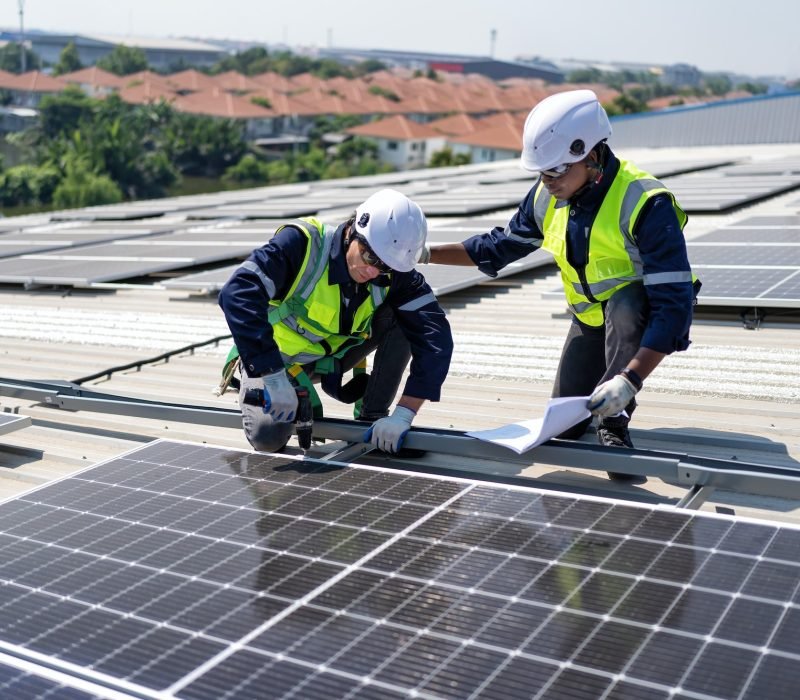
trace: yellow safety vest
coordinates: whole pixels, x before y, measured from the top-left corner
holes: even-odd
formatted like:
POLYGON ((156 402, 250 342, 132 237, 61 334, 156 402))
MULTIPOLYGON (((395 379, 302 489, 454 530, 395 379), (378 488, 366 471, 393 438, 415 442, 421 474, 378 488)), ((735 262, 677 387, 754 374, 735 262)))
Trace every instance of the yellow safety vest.
POLYGON ((328 357, 340 357, 349 349, 364 342, 370 335, 371 320, 377 308, 386 298, 388 287, 382 287, 368 283, 369 294, 355 312, 350 329, 340 329, 341 294, 339 284, 328 284, 329 260, 336 229, 325 225, 318 219, 311 217, 297 220, 290 224, 303 232, 309 240, 302 266, 284 300, 274 299, 270 301, 269 321, 273 328, 273 335, 286 365, 307 364, 328 357))
POLYGON ((669 194, 682 230, 688 218, 671 193, 660 181, 626 161, 620 159, 620 167, 601 205, 588 234, 588 262, 581 272, 568 262, 566 233, 570 206, 556 207, 557 201, 540 182, 534 196, 534 220, 544 235, 542 247, 551 253, 559 267, 569 308, 581 322, 591 326, 602 326, 604 321, 601 303, 609 298, 618 290, 635 281, 643 281, 643 271, 637 245, 633 236, 637 219, 645 203, 654 195, 669 194))

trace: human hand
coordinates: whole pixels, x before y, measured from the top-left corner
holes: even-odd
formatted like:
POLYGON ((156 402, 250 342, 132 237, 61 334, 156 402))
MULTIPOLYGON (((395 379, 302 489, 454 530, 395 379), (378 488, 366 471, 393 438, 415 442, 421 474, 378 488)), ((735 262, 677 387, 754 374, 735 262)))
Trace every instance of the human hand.
POLYGON ((281 369, 276 372, 263 376, 264 388, 264 412, 269 414, 275 422, 291 422, 294 418, 298 403, 297 396, 285 370, 281 369))
POLYGON ((587 406, 592 414, 602 417, 609 417, 614 416, 622 412, 638 392, 637 388, 623 374, 618 374, 597 387, 590 397, 587 406))
POLYGON ((395 453, 401 448, 404 438, 407 433, 416 414, 413 410, 402 406, 396 406, 394 412, 389 416, 377 420, 366 432, 363 439, 384 452, 395 453))

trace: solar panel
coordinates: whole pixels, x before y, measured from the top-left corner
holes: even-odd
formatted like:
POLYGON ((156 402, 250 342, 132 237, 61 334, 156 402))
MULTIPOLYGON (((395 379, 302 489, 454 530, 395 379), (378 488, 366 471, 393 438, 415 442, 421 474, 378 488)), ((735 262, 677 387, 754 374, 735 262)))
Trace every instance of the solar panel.
MULTIPOLYGON (((715 268, 696 266, 692 268, 703 284, 698 297, 698 304, 743 306, 744 304, 766 306, 775 298, 770 291, 797 275, 794 269, 767 268, 740 269, 723 267, 715 268)), ((800 294, 795 297, 796 305, 800 305, 800 294)), ((792 289, 790 285, 786 290, 792 289)))
MULTIPOLYGON (((40 668, 30 671, 31 664, 20 663, 12 657, 0 654, 0 696, 13 700, 36 699, 59 700, 93 700, 103 698, 108 696, 73 687, 55 678, 61 678, 62 674, 49 673, 46 669, 40 668)), ((67 678, 66 682, 73 681, 77 680, 67 678)), ((100 692, 104 689, 96 689, 100 692)))
POLYGON ((715 265, 757 267, 800 267, 800 245, 761 245, 746 243, 742 244, 700 243, 691 242, 686 245, 691 265, 715 265))
POLYGON ((715 230, 692 239, 692 243, 751 243, 755 244, 762 243, 800 243, 800 229, 779 227, 767 228, 752 228, 726 227, 715 230))
POLYGON ((131 241, 121 240, 83 246, 73 250, 59 250, 46 253, 27 255, 0 260, 0 281, 26 284, 88 286, 99 283, 122 280, 154 273, 245 257, 269 238, 282 222, 264 221, 257 226, 253 225, 248 229, 223 226, 156 234, 131 241))
MULTIPOLYGON (((488 277, 474 267, 464 266, 429 265, 418 268, 431 286, 435 294, 442 295, 488 281, 488 277)), ((445 224, 435 224, 429 228, 428 241, 433 244, 459 242, 472 235, 488 231, 497 226, 505 226, 508 218, 494 216, 482 218, 478 217, 459 220, 445 224)), ((194 290, 205 293, 210 293, 221 289, 238 266, 238 263, 199 273, 177 277, 162 283, 165 288, 194 290)), ((536 252, 508 266, 498 274, 500 278, 552 263, 552 255, 543 251, 536 252)), ((247 222, 240 222, 237 226, 246 226, 247 222)), ((232 226, 231 235, 238 235, 232 226)))
POLYGON ((160 441, 0 504, 0 644, 29 664, 42 659, 46 667, 139 698, 173 697, 195 700, 230 698, 531 698, 732 698, 766 700, 793 697, 800 671, 800 640, 797 636, 800 532, 793 527, 459 479, 160 441))
POLYGON ((73 222, 30 228, 20 231, 0 234, 0 258, 71 248, 129 238, 144 237, 188 227, 187 223, 177 219, 171 219, 165 222, 153 220, 152 225, 148 225, 149 220, 137 222, 128 222, 110 226, 106 223, 82 225, 73 222))
POLYGON ((677 198, 682 207, 689 213, 716 212, 727 211, 760 201, 794 189, 800 186, 800 175, 770 176, 761 176, 755 175, 747 179, 722 175, 705 174, 704 173, 663 178, 664 184, 677 198))
POLYGON ((800 228, 800 216, 796 215, 767 215, 750 217, 745 219, 728 225, 728 228, 768 228, 772 227, 783 228, 800 228))

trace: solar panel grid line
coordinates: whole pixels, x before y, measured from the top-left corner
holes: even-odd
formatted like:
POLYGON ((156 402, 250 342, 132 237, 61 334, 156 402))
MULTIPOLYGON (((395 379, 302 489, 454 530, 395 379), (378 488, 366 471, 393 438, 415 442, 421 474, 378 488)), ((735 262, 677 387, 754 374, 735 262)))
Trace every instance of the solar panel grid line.
POLYGON ((797 269, 795 272, 788 276, 784 279, 768 288, 763 292, 756 298, 763 299, 770 298, 769 295, 774 291, 784 285, 795 280, 800 280, 800 269, 797 269))
POLYGON ((189 674, 183 679, 167 690, 167 692, 174 693, 178 692, 204 673, 208 669, 232 655, 236 651, 246 646, 250 640, 264 633, 300 607, 356 570, 364 563, 402 537, 404 533, 411 531, 419 522, 423 522, 463 494, 457 493, 448 501, 429 512, 427 516, 423 516, 420 521, 409 524, 404 530, 396 534, 392 538, 376 547, 373 551, 366 555, 362 559, 347 566, 327 581, 297 600, 290 606, 260 627, 252 631, 238 642, 212 659, 210 659, 204 667, 200 667, 194 672, 189 674))
MULTIPOLYGON (((619 591, 633 591, 638 586, 637 577, 630 573, 622 576, 615 570, 615 565, 604 565, 609 571, 605 571, 596 560, 598 558, 587 548, 585 552, 575 548, 576 543, 588 538, 601 538, 607 547, 599 550, 604 556, 599 561, 609 560, 612 552, 620 551, 623 543, 632 541, 638 548, 639 562, 647 562, 647 572, 656 572, 657 576, 644 582, 650 587, 646 590, 651 593, 660 589, 663 601, 661 607, 664 615, 671 602, 674 607, 678 598, 674 571, 676 568, 674 556, 659 556, 656 560, 653 559, 657 552, 653 546, 665 541, 686 558, 686 552, 698 551, 697 547, 688 547, 687 543, 695 543, 696 535, 698 545, 720 547, 723 552, 732 551, 735 556, 727 555, 726 565, 738 564, 741 569, 743 562, 754 565, 746 559, 754 551, 767 546, 752 535, 764 532, 763 524, 754 524, 750 530, 740 524, 733 526, 723 519, 696 518, 687 514, 649 512, 640 508, 604 503, 603 501, 590 501, 591 508, 573 497, 541 497, 519 489, 519 492, 504 490, 494 486, 473 486, 469 490, 470 495, 462 498, 467 507, 460 509, 455 505, 447 510, 456 512, 456 517, 447 512, 437 494, 436 498, 426 496, 423 501, 439 504, 439 514, 428 513, 427 519, 415 526, 419 519, 407 519, 403 532, 407 532, 409 527, 419 530, 417 533, 410 531, 407 540, 429 540, 429 550, 435 547, 437 553, 448 552, 451 560, 461 547, 473 554, 462 564, 458 560, 451 561, 449 558, 443 572, 455 572, 457 585, 435 580, 427 589, 417 590, 426 579, 417 580, 399 569, 392 580, 402 583, 404 580, 412 591, 417 591, 409 600, 402 599, 398 609, 412 616, 407 621, 413 623, 415 619, 422 619, 430 630, 420 638, 418 629, 416 633, 417 641, 406 641, 404 648, 394 651, 390 660, 384 659, 381 667, 403 673, 409 672, 409 663, 415 669, 421 662, 414 661, 418 653, 429 654, 426 649, 435 652, 433 642, 447 642, 450 653, 441 652, 440 656, 447 656, 430 662, 435 665, 427 668, 425 677, 414 680, 420 697, 452 696, 451 684, 457 682, 455 678, 464 675, 463 673, 453 675, 453 669, 472 669, 470 692, 474 692, 474 683, 505 682, 507 676, 516 672, 516 666, 512 667, 519 655, 509 656, 510 649, 502 649, 478 640, 464 646, 476 632, 489 626, 494 616, 511 604, 501 596, 492 598, 491 591, 488 593, 480 588, 480 583, 492 574, 503 560, 498 557, 507 557, 510 560, 534 561, 529 552, 523 550, 520 557, 501 546, 508 536, 525 534, 525 542, 536 541, 536 553, 545 550, 552 558, 540 561, 537 565, 537 574, 527 588, 521 591, 523 598, 515 604, 544 609, 552 617, 567 609, 572 619, 595 625, 594 634, 583 642, 581 649, 587 648, 590 643, 602 652, 604 647, 598 631, 603 624, 616 626, 610 627, 611 631, 638 630, 639 636, 647 627, 643 622, 638 628, 622 615, 619 619, 606 619, 605 624, 597 622, 621 607, 619 591), (426 609, 424 604, 433 599, 430 593, 449 590, 452 600, 446 611, 427 621, 419 617, 426 609), (579 572, 579 585, 565 595, 558 594, 558 575, 552 571, 558 565, 557 572, 579 572), (480 606, 474 615, 466 613, 475 609, 476 595, 471 588, 479 574, 478 591, 487 611, 481 619, 480 606), (492 517, 487 530, 480 514, 484 510, 499 511, 504 517, 492 517), (543 586, 536 597, 524 599, 525 590, 535 588, 537 582, 541 583, 546 577, 547 585, 543 586), (480 669, 487 665, 494 669, 491 681, 475 677, 480 675, 480 669), (462 534, 449 542, 438 535, 447 535, 453 527, 462 534), (476 504, 481 502, 481 493, 487 494, 485 500, 495 508, 479 508, 476 515, 476 504), (546 530, 557 535, 552 542, 545 542, 539 536, 546 530), (617 593, 611 597, 613 605, 604 599, 609 584, 617 593), (689 523, 700 523, 703 527, 686 535, 689 523), (448 620, 444 630, 435 626, 437 620, 448 620), (534 523, 536 524, 531 538, 524 529, 534 523), (558 511, 555 517, 548 517, 548 508, 558 511), (460 512, 461 520, 466 514, 470 517, 462 524, 457 516, 460 512), (723 523, 714 529, 708 522, 723 523), (582 610, 578 605, 581 601, 588 607, 582 610), (616 546, 610 552, 610 542, 616 546), (530 512, 526 516, 524 509, 527 507, 530 512), (591 529, 596 528, 600 536, 591 529), (443 549, 442 541, 448 546, 443 549), (542 513, 536 514, 537 507, 542 513), (414 654, 410 662, 408 656, 414 654)), ((615 677, 606 670, 581 666, 586 659, 577 657, 577 650, 567 660, 572 665, 563 669, 547 656, 547 661, 536 661, 545 687, 558 689, 588 684, 595 689, 612 687, 615 677), (542 669, 549 669, 549 676, 542 669)), ((380 469, 369 478, 381 487, 375 492, 403 497, 405 502, 418 501, 424 495, 432 492, 418 474, 408 477, 405 482, 396 483, 396 476, 392 474, 381 475, 380 469)), ((347 493, 370 493, 370 489, 360 485, 361 472, 348 470, 335 476, 302 474, 295 486, 296 489, 304 479, 318 486, 310 491, 319 497, 319 483, 330 483, 334 494, 338 486, 347 485, 347 493)), ((772 567, 787 566, 795 575, 793 586, 797 588, 797 568, 781 558, 791 559, 790 543, 796 543, 796 533, 791 533, 794 537, 784 537, 785 533, 775 534, 776 528, 772 527, 769 531, 774 542, 783 537, 779 546, 774 543, 765 553, 775 555, 777 561, 769 562, 772 567)), ((302 688, 320 687, 330 683, 344 683, 348 666, 325 667, 325 659, 316 661, 324 666, 312 676, 305 675, 302 688)), ((140 475, 135 472, 127 479, 139 489, 166 468, 166 465, 149 463, 146 471, 140 475)), ((384 540, 381 553, 368 554, 370 565, 352 573, 355 578, 380 575, 380 572, 371 574, 367 569, 381 561, 381 556, 396 548, 384 540)), ((316 498, 312 512, 328 513, 328 519, 341 519, 342 508, 331 511, 324 498, 316 498)), ((182 697, 219 697, 203 692, 203 677, 198 678, 198 685, 192 685, 182 697)), ((173 491, 184 478, 175 474, 162 476, 153 485, 169 485, 173 491)), ((105 481, 115 482, 115 472, 126 475, 131 466, 117 461, 116 469, 105 477, 105 481)), ((402 618, 388 619, 383 628, 409 631, 402 618)), ((276 663, 280 668, 297 670, 297 659, 280 657, 276 663)), ((348 609, 337 610, 337 615, 331 619, 349 619, 359 612, 348 609)), ((302 499, 292 498, 281 501, 279 511, 286 505, 294 508, 302 499)), ((298 613, 319 607, 319 601, 297 608, 298 613)), ((691 641, 694 635, 678 629, 678 638, 691 641)), ((535 661, 529 650, 523 650, 521 653, 529 665, 535 661)), ((393 540, 398 547, 405 544, 395 528, 393 540)), ((284 696, 304 697, 297 688, 290 690, 284 696)), ((693 580, 698 575, 699 566, 692 568, 687 580, 693 580)), ((723 651, 731 649, 731 643, 717 643, 717 647, 723 651)), ((69 490, 59 497, 75 501, 69 490)), ((282 626, 277 622, 269 627, 273 634, 282 626)), ((786 656, 787 663, 796 664, 796 655, 786 656)), ((732 595, 714 594, 729 603, 732 595)), ((201 488, 200 493, 208 492, 199 484, 191 490, 192 493, 201 488)), ((11 510, 30 507, 16 503, 11 510)), ((749 596, 748 604, 758 604, 758 600, 750 600, 756 596, 749 596)), ((136 507, 135 503, 121 511, 125 513, 136 507)), ((198 474, 209 473, 201 468, 195 470, 198 474)), ((41 526, 49 516, 37 520, 41 526)), ((385 681, 385 676, 376 679, 377 684, 385 681)), ((700 592, 709 595, 705 590, 693 591, 695 596, 700 592)), ((284 619, 294 618, 289 613, 284 613, 284 619)), ((222 664, 217 670, 220 674, 226 665, 222 664)), ((467 680, 462 681, 462 690, 467 687, 467 680)), ((129 505, 124 499, 117 505, 129 505)), ((366 691, 364 686, 352 692, 366 691)), ((6 517, 13 518, 14 512, 9 512, 6 517)), ((280 476, 279 482, 282 483, 287 477, 280 476)), ((147 459, 140 459, 139 462, 148 464, 147 459)), ((470 481, 460 481, 459 484, 470 484, 470 481)), ((705 566, 707 557, 703 557, 702 566, 705 566)), ((304 519, 301 509, 297 516, 304 519)), ((241 505, 236 498, 231 503, 241 505)), ((206 447, 199 450, 209 454, 206 447)), ((420 555, 412 556, 413 563, 420 555)), ((229 657, 231 664, 237 659, 229 657)), ((460 499, 458 492, 453 498, 460 499)), ((419 572, 425 574, 424 566, 419 572)), ((631 683, 636 687, 636 678, 631 683)), ((200 630, 201 635, 207 627, 200 630)), ((412 546, 410 553, 415 554, 412 546)))
MULTIPOLYGON (((131 700, 136 697, 145 700, 157 700, 156 695, 149 693, 142 693, 140 688, 123 684, 123 691, 104 685, 101 678, 93 678, 80 666, 73 664, 66 664, 64 670, 53 668, 47 656, 0 642, 0 697, 16 700, 20 698, 51 698, 55 700, 131 700), (35 680, 26 682, 25 676, 35 680), (15 652, 20 652, 23 656, 18 656, 15 652)), ((119 682, 113 678, 114 685, 119 682)))
POLYGON ((22 698, 50 698, 54 700, 130 700, 132 696, 128 694, 123 694, 107 688, 100 688, 77 677, 61 673, 40 664, 34 664, 7 654, 0 652, 0 696, 9 698, 11 700, 22 698))

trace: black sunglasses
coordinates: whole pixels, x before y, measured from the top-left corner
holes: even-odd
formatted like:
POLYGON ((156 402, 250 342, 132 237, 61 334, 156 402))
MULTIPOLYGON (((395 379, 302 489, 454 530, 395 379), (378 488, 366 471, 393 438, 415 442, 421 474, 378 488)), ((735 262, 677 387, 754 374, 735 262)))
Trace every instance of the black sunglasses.
POLYGON ((376 268, 381 274, 388 274, 392 272, 392 268, 387 265, 376 255, 363 235, 359 234, 354 234, 353 239, 357 241, 359 245, 359 250, 362 261, 366 264, 376 268))

